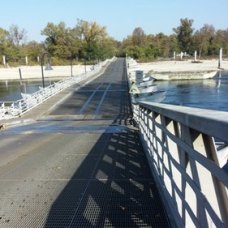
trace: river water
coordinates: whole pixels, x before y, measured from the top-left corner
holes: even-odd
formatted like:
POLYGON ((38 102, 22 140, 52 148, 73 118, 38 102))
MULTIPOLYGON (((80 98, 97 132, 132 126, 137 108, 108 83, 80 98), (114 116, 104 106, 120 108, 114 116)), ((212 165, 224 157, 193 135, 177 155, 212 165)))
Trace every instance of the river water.
MULTIPOLYGON (((161 102, 164 103, 202 108, 217 110, 228 111, 228 71, 224 71, 214 79, 206 80, 191 80, 173 81, 155 82, 159 90, 166 91, 166 95, 164 100, 161 102)), ((0 81, 0 101, 15 101, 22 98, 20 93, 33 93, 37 91, 42 84, 41 80, 37 81, 31 80, 33 81, 0 81)), ((45 81, 45 87, 55 82, 54 81, 47 79, 45 81)), ((150 101, 150 96, 146 100, 150 101)))
MULTIPOLYGON (((42 85, 42 80, 25 80, 21 81, 17 80, 13 81, 9 81, 5 80, 7 81, 0 81, 0 101, 14 101, 18 100, 22 98, 21 93, 26 93, 31 94, 39 90, 42 85)), ((45 79, 45 86, 49 86, 51 84, 55 82, 55 81, 49 79, 45 79)))
MULTIPOLYGON (((225 111, 228 111, 228 71, 224 71, 213 79, 203 80, 191 80, 173 81, 155 82, 159 90, 166 91, 166 95, 164 101, 163 99, 162 103, 174 104, 177 105, 193 107, 225 111)), ((151 98, 147 98, 148 102, 151 98)))

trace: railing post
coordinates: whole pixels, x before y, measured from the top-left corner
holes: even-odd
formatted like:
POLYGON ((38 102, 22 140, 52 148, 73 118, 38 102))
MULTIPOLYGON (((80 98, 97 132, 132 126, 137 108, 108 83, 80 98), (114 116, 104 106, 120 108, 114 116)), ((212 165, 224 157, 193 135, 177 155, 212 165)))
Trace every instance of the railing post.
MULTIPOLYGON (((227 224, 228 226, 228 203, 224 203, 224 202, 228 202, 227 192, 224 186, 216 177, 212 175, 212 179, 215 187, 216 197, 217 197, 218 205, 221 215, 222 218, 226 225, 227 224)), ((207 157, 218 165, 219 165, 218 159, 216 153, 215 145, 214 142, 210 136, 203 134, 203 138, 204 144, 206 148, 207 157)))
MULTIPOLYGON (((141 138, 153 173, 156 174, 156 180, 161 189, 166 202, 171 214, 174 216, 177 226, 201 227, 210 227, 208 226, 222 227, 227 225, 228 211, 227 187, 228 183, 227 175, 219 166, 216 149, 213 143, 212 137, 200 131, 209 131, 210 135, 212 134, 211 128, 207 126, 211 123, 206 119, 202 122, 202 118, 207 118, 200 112, 202 116, 193 118, 195 109, 192 108, 193 115, 189 113, 189 107, 186 113, 180 111, 174 106, 168 105, 169 109, 163 108, 164 105, 154 104, 151 106, 142 102, 139 107, 139 127, 141 134, 141 138), (194 125, 196 122, 201 124, 194 125), (187 119, 190 114, 191 118, 187 119), (205 129, 201 127, 205 125, 205 129)), ((224 118, 222 126, 217 119, 218 125, 214 122, 211 126, 224 127, 224 118)), ((226 123, 228 126, 228 118, 226 118, 226 123)), ((216 129, 215 136, 219 133, 216 129)), ((186 108, 177 107, 181 110, 186 108)), ((226 126, 225 131, 228 131, 226 126)))

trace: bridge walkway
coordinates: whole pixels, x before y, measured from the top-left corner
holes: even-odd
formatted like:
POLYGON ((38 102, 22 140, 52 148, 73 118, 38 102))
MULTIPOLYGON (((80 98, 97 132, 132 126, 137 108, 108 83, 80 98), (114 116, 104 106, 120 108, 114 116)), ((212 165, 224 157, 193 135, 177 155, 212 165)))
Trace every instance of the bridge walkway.
POLYGON ((132 119, 126 74, 124 66, 124 59, 116 59, 100 77, 77 90, 78 85, 72 86, 70 96, 65 92, 57 96, 65 101, 51 108, 51 103, 56 97, 39 106, 22 118, 23 122, 7 129, 0 134, 0 151, 4 151, 0 156, 0 227, 169 227, 170 224, 148 165, 139 137, 137 127, 132 119))

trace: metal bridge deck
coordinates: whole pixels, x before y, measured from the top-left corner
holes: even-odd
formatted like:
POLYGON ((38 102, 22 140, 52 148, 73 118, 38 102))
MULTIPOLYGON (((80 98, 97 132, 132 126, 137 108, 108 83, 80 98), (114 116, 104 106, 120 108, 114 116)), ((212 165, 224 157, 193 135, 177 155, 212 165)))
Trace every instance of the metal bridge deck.
POLYGON ((70 97, 51 111, 47 111, 45 115, 34 120, 29 116, 30 120, 0 132, 0 227, 132 227, 170 227, 169 222, 157 190, 141 145, 137 129, 132 120, 126 79, 125 77, 123 60, 120 59, 109 67, 103 75, 78 91, 74 91, 70 97))

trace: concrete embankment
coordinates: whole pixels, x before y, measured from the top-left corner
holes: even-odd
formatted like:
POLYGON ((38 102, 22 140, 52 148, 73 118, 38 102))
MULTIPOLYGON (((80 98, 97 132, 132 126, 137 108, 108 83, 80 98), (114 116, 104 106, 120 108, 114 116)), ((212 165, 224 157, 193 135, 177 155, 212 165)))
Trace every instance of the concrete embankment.
MULTIPOLYGON (((19 80, 20 78, 20 72, 18 71, 21 71, 21 75, 22 79, 39 79, 42 77, 41 70, 41 66, 37 65, 38 66, 22 66, 18 67, 0 68, 0 80, 19 80)), ((45 65, 44 68, 44 74, 45 78, 50 78, 67 77, 71 76, 71 67, 70 65, 68 66, 52 66, 53 70, 45 70, 45 65)), ((91 71, 92 69, 91 65, 87 65, 86 67, 83 65, 73 65, 72 68, 72 74, 74 75, 78 75, 87 72, 91 71)))
MULTIPOLYGON (((188 61, 158 61, 147 63, 139 63, 132 68, 130 69, 132 77, 136 76, 134 75, 137 70, 141 70, 146 74, 151 76, 158 80, 187 80, 202 79, 213 78, 216 74, 218 70, 218 60, 202 60, 196 63, 195 63, 190 60, 186 60, 188 61)), ((222 70, 228 70, 228 60, 224 60, 221 65, 222 70)))

